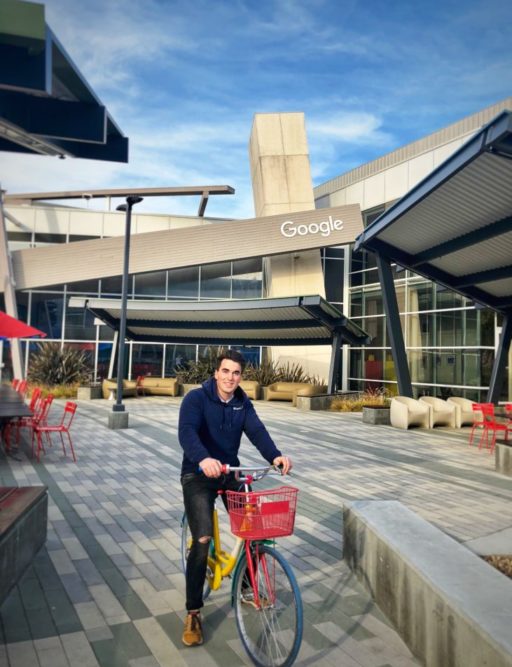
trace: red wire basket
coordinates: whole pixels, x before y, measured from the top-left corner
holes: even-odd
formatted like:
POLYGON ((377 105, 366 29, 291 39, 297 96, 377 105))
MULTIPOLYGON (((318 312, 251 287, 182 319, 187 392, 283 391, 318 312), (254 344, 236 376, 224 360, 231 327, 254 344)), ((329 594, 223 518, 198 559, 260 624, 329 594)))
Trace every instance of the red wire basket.
POLYGON ((227 491, 228 510, 231 524, 231 530, 233 534, 244 539, 263 539, 287 536, 293 534, 297 499, 298 489, 293 487, 281 487, 274 490, 253 492, 241 492, 227 491))

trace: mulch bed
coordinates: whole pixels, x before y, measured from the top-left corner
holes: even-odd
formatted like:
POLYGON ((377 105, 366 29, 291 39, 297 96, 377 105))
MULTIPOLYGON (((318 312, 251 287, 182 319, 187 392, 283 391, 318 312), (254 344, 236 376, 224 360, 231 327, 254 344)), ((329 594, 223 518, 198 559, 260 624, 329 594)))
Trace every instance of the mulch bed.
POLYGON ((507 576, 512 579, 512 555, 491 555, 489 556, 485 556, 484 560, 494 567, 507 576))

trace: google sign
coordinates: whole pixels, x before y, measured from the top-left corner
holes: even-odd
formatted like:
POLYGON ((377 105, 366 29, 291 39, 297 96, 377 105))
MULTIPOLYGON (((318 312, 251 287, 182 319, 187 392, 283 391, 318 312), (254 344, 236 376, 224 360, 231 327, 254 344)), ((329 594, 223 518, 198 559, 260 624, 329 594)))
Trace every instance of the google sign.
POLYGON ((289 220, 282 223, 280 230, 282 235, 289 238, 292 238, 296 236, 305 236, 311 234, 319 234, 324 237, 328 237, 334 231, 343 229, 343 221, 338 219, 334 219, 330 214, 328 219, 317 223, 313 222, 309 224, 297 224, 289 220))

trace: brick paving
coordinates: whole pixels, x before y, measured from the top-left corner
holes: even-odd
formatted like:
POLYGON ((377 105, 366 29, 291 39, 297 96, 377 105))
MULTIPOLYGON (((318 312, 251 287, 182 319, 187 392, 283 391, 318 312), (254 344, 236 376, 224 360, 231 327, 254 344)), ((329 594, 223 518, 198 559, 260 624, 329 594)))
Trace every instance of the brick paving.
MULTIPOLYGON (((129 398, 130 429, 114 432, 105 427, 111 402, 81 401, 72 433, 79 463, 64 457, 56 442, 38 465, 25 455, 26 445, 16 459, 0 456, 0 485, 47 485, 49 490, 48 540, 20 582, 0 608, 0 666, 19 667, 127 667, 234 666, 250 664, 240 645, 230 604, 229 586, 211 595, 204 609, 205 645, 188 650, 180 642, 184 611, 184 585, 179 552, 182 503, 179 476, 181 452, 177 439, 177 421, 180 398, 129 398)), ((293 566, 301 588, 305 613, 304 641, 296 664, 344 667, 409 667, 418 664, 342 559, 342 506, 345 501, 360 499, 397 499, 462 543, 512 529, 512 480, 494 472, 493 457, 467 445, 468 430, 458 433, 446 429, 401 431, 387 427, 363 425, 360 415, 297 411, 288 404, 257 402, 257 409, 281 449, 294 458, 295 468, 292 484, 301 488, 295 535, 280 541, 280 547, 293 566)), ((245 442, 242 448, 243 463, 260 462, 257 451, 245 442)), ((53 413, 56 420, 63 403, 55 402, 53 413)))

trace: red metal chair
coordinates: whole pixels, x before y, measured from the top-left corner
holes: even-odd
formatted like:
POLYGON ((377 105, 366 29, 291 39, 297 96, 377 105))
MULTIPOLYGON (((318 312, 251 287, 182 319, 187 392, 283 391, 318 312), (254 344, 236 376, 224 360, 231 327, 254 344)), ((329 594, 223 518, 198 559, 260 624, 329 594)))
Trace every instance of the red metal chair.
MULTIPOLYGON (((486 403, 472 403, 473 417, 473 423, 470 435, 469 441, 469 445, 472 446, 473 442, 474 433, 475 429, 480 428, 485 429, 485 424, 484 415, 483 413, 485 406, 492 406, 492 404, 486 403)), ((483 438, 483 432, 482 435, 483 438)))
POLYGON ((25 380, 21 380, 18 384, 16 390, 21 396, 25 397, 27 391, 28 385, 27 381, 25 380))
MULTIPOLYGON (((46 425, 48 416, 54 398, 53 394, 49 394, 38 403, 37 410, 31 420, 27 427, 31 428, 32 432, 31 442, 32 456, 34 458, 34 447, 36 436, 36 427, 46 425)), ((42 449, 45 450, 41 442, 42 449)))
POLYGON ((28 417, 21 417, 17 419, 16 426, 16 441, 19 446, 20 440, 21 428, 32 428, 34 416, 38 413, 39 409, 39 404, 41 400, 41 395, 42 393, 40 387, 35 387, 31 394, 31 398, 29 404, 29 408, 33 414, 28 417))
POLYGON ((69 430, 71 426, 78 405, 74 402, 69 401, 65 404, 63 416, 60 423, 56 425, 40 424, 35 425, 34 430, 37 440, 38 445, 37 450, 37 457, 38 463, 41 449, 45 452, 42 440, 43 433, 45 435, 51 447, 51 433, 59 433, 61 440, 64 455, 66 455, 66 449, 63 434, 66 433, 74 461, 76 462, 76 458, 69 430))
POLYGON ((497 422, 494 411, 494 405, 490 404, 483 404, 483 423, 484 421, 483 432, 479 444, 479 449, 481 449, 484 438, 486 442, 486 448, 488 448, 491 455, 494 450, 498 432, 503 432, 505 437, 505 442, 508 442, 508 433, 510 429, 512 432, 512 424, 510 423, 497 422), (492 433, 491 442, 489 446, 489 433, 492 433))
POLYGON ((143 394, 141 396, 145 396, 144 380, 144 376, 138 376, 136 380, 136 387, 137 395, 143 394))
POLYGON ((18 384, 19 384, 21 380, 17 378, 13 378, 11 385, 13 389, 17 390, 18 384))

